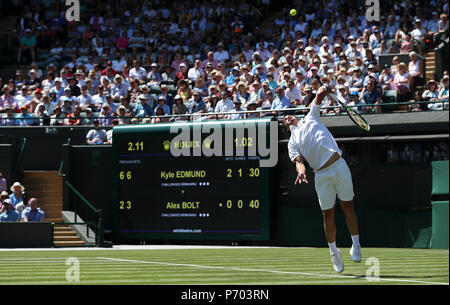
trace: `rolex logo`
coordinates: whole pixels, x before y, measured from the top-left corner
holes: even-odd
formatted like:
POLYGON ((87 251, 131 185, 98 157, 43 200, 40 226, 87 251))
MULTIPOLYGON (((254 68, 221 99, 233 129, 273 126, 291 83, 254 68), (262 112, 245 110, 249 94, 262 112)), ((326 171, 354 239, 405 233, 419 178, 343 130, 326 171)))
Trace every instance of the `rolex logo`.
POLYGON ((163 142, 163 146, 165 151, 169 151, 170 149, 170 143, 172 143, 168 140, 167 140, 163 142))

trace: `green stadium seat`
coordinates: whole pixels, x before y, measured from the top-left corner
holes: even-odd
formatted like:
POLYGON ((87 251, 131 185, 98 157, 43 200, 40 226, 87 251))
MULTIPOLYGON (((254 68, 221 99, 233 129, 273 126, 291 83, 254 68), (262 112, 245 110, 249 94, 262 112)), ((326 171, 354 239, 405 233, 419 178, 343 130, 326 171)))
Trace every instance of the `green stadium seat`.
MULTIPOLYGON (((382 97, 382 103, 386 104, 397 103, 397 91, 395 90, 385 90, 382 97)), ((384 112, 388 111, 392 111, 396 109, 398 107, 394 105, 390 105, 388 106, 383 106, 382 111, 384 112)))

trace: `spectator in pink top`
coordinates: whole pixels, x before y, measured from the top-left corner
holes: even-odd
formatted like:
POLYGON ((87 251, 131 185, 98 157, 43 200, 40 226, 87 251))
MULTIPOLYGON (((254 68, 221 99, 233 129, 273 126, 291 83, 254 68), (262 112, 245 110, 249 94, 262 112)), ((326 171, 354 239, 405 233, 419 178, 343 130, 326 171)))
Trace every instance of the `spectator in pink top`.
POLYGON ((123 31, 121 37, 118 37, 116 43, 118 48, 121 49, 127 49, 129 46, 129 38, 127 36, 127 32, 125 31, 123 31))

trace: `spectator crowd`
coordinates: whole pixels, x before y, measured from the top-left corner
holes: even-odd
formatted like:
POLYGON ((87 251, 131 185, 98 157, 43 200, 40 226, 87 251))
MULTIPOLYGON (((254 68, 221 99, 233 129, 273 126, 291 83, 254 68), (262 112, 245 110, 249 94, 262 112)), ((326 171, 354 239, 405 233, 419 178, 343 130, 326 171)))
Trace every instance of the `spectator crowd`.
MULTIPOLYGON (((248 117, 282 114, 284 109, 294 108, 300 113, 310 105, 319 86, 327 84, 351 106, 361 113, 383 112, 381 105, 385 92, 395 92, 396 102, 417 101, 444 101, 440 103, 410 105, 410 110, 417 111, 448 107, 448 70, 436 80, 425 81, 423 52, 448 35, 448 2, 439 0, 426 1, 396 0, 381 1, 380 21, 367 21, 364 1, 291 1, 288 5, 299 13, 292 18, 284 8, 269 0, 185 1, 116 0, 112 1, 83 0, 80 12, 80 21, 67 22, 64 2, 52 0, 40 1, 29 0, 22 9, 15 32, 18 65, 31 63, 26 70, 19 69, 13 78, 0 83, 0 124, 4 126, 55 125, 97 125, 87 141, 107 142, 109 138, 97 127, 141 122, 156 123, 186 119, 201 113, 206 119, 244 119, 248 117), (406 53, 410 62, 402 62, 397 55, 391 64, 380 66, 379 55, 406 53)), ((332 99, 325 99, 322 114, 338 114, 342 110, 332 99)))
MULTIPOLYGON (((3 186, 0 190, 0 222, 14 222, 18 221, 25 222, 40 222, 45 220, 45 212, 38 207, 38 199, 33 197, 28 200, 25 192, 25 188, 20 182, 16 182, 10 187, 11 195, 3 186)), ((4 185, 1 183, 0 187, 4 185)))

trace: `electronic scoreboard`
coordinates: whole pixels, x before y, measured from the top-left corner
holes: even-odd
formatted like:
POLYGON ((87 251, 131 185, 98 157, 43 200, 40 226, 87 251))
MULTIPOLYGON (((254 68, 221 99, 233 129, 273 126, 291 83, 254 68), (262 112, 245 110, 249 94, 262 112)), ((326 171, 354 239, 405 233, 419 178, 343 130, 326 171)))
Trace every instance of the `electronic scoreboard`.
POLYGON ((119 239, 194 239, 269 240, 269 207, 271 194, 270 167, 262 167, 261 162, 265 157, 260 154, 260 145, 270 146, 270 127, 271 119, 265 119, 245 120, 245 126, 241 121, 220 121, 182 122, 140 125, 116 126, 113 131, 113 209, 114 213, 113 236, 119 239))

